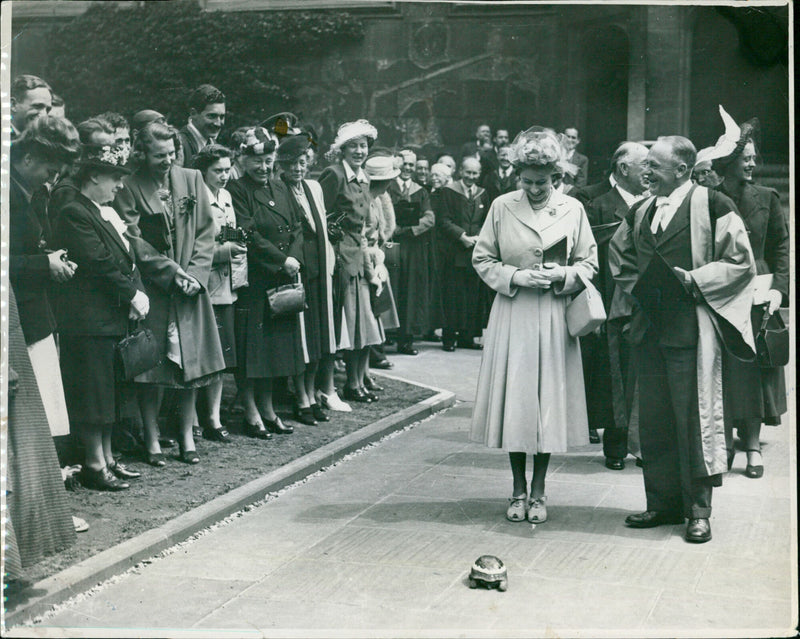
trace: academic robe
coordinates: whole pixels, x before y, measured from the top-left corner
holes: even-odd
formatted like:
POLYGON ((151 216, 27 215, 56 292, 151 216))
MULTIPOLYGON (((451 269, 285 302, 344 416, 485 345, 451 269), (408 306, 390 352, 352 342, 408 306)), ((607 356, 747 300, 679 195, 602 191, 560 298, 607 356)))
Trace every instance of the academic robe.
POLYGON ((579 340, 568 333, 565 310, 572 295, 583 289, 582 277, 590 279, 597 270, 596 245, 583 207, 575 199, 553 191, 548 207, 535 216, 524 191, 519 190, 498 197, 492 205, 473 252, 472 263, 482 280, 496 292, 486 333, 470 434, 471 440, 513 452, 562 452, 571 447, 589 444, 579 340), (521 268, 531 268, 547 261, 546 250, 566 238, 566 279, 546 290, 518 287, 510 284, 514 273, 521 268))
MULTIPOLYGON (((611 272, 618 287, 631 296, 641 275, 645 273, 657 250, 672 267, 681 260, 692 278, 695 297, 677 307, 659 311, 669 314, 669 322, 663 322, 661 332, 655 329, 654 322, 637 303, 633 309, 630 332, 633 343, 639 345, 648 340, 660 348, 696 349, 697 411, 700 433, 690 433, 690 437, 699 442, 702 457, 691 469, 693 478, 719 475, 727 470, 723 412, 722 379, 722 345, 743 357, 754 357, 754 345, 750 319, 750 309, 755 265, 746 230, 730 198, 695 184, 690 190, 666 229, 656 238, 649 229, 657 198, 651 197, 633 206, 611 241, 609 254, 611 272)), ((640 377, 640 394, 642 407, 648 396, 648 390, 640 377)), ((641 422, 642 437, 649 425, 641 422)))
MULTIPOLYGON (((214 221, 202 176, 199 171, 173 166, 170 170, 171 199, 174 212, 174 245, 163 203, 160 199, 155 182, 144 170, 136 172, 123 178, 124 187, 117 195, 113 205, 128 226, 128 234, 150 302, 150 310, 144 322, 144 326, 150 327, 163 353, 167 353, 167 328, 172 315, 175 319, 179 335, 183 382, 187 383, 223 370, 225 363, 211 300, 207 290, 214 252, 214 221), (174 284, 174 277, 179 267, 200 282, 201 290, 197 295, 189 297, 181 293, 174 284)), ((137 383, 168 383, 171 376, 165 362, 136 378, 137 383)))

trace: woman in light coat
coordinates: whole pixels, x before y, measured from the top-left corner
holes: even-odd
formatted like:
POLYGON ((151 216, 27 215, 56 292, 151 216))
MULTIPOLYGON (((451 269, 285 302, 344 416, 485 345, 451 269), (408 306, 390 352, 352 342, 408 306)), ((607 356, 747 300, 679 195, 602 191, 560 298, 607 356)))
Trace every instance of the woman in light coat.
POLYGON ((472 263, 481 278, 497 293, 487 327, 470 438, 491 447, 508 450, 513 478, 513 493, 506 515, 509 520, 540 523, 546 520, 545 477, 551 453, 588 443, 588 428, 579 340, 567 331, 566 308, 571 296, 584 288, 582 278, 590 279, 597 270, 597 249, 584 209, 578 201, 555 190, 551 181, 561 155, 558 140, 551 131, 535 127, 518 135, 512 146, 512 157, 522 189, 498 197, 492 205, 473 251, 472 263), (525 473, 527 453, 534 454, 533 476, 529 496, 525 473))

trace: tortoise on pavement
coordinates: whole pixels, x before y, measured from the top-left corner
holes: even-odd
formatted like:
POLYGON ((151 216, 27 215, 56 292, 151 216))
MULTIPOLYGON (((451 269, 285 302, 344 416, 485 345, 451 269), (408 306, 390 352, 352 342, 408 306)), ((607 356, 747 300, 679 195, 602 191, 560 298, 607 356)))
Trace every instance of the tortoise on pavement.
POLYGON ((496 588, 500 591, 506 591, 508 583, 507 570, 502 561, 497 557, 490 555, 483 555, 476 560, 471 569, 469 577, 469 588, 477 588, 479 585, 485 588, 496 588))

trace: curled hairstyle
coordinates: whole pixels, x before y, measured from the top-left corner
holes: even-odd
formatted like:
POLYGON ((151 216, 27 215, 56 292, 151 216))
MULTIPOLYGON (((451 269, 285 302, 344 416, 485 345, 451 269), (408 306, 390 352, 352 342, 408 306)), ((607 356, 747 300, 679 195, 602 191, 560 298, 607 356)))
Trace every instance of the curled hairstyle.
POLYGON ((14 79, 11 85, 11 97, 20 100, 24 99, 28 91, 38 88, 45 88, 52 93, 52 90, 48 83, 36 76, 27 74, 23 74, 14 78, 14 79))
POLYGON ((193 158, 193 167, 204 174, 209 168, 219 160, 223 158, 227 158, 232 159, 233 153, 229 148, 219 144, 209 144, 201 149, 193 158))
POLYGON ((120 114, 116 112, 111 111, 107 111, 100 116, 105 120, 115 129, 123 128, 130 129, 128 121, 120 114))
POLYGON ((195 111, 198 113, 202 112, 207 105, 212 104, 225 103, 225 95, 215 87, 209 84, 202 84, 192 91, 189 97, 187 104, 189 112, 195 111))
POLYGON ((11 144, 11 161, 18 161, 28 154, 39 160, 46 161, 59 161, 63 163, 68 163, 74 161, 80 153, 80 142, 78 133, 73 124, 67 119, 46 115, 38 118, 30 124, 19 138, 11 144))
POLYGON ((147 152, 150 145, 154 142, 159 141, 174 140, 176 155, 180 149, 180 140, 177 130, 173 127, 167 124, 163 124, 157 121, 152 121, 141 128, 135 138, 131 152, 129 163, 136 170, 140 168, 145 164, 147 152))

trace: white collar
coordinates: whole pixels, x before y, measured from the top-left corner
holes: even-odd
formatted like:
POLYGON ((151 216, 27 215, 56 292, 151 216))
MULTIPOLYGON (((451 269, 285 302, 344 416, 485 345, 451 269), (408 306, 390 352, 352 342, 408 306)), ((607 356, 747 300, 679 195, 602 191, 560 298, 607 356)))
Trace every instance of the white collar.
POLYGON ((660 205, 664 203, 669 203, 673 208, 677 208, 681 204, 691 188, 693 184, 691 180, 687 180, 686 182, 672 191, 669 196, 658 196, 655 204, 660 205))
POLYGON ((362 167, 359 167, 358 173, 355 172, 349 164, 345 161, 342 162, 344 169, 347 182, 356 181, 365 184, 369 184, 369 179, 364 172, 362 167))

